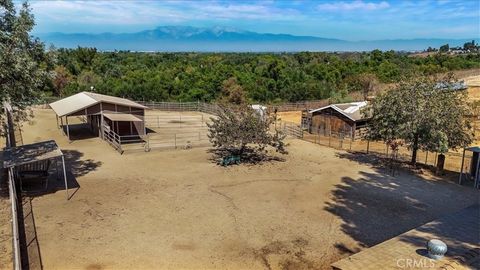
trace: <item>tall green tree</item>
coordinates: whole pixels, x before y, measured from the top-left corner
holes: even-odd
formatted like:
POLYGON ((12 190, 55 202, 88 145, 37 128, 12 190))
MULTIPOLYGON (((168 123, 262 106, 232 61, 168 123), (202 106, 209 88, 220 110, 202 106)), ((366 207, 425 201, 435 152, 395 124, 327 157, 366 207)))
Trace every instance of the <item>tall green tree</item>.
POLYGON ((246 95, 244 90, 242 86, 238 83, 236 77, 232 77, 222 82, 222 96, 220 97, 220 101, 224 103, 231 104, 241 105, 242 104, 246 104, 246 95))
POLYGON ((412 151, 412 164, 416 164, 417 150, 425 150, 443 153, 451 149, 468 146, 472 141, 472 129, 467 117, 469 113, 467 94, 463 91, 454 90, 455 81, 450 77, 445 78, 440 82, 430 78, 423 77, 401 81, 395 88, 380 95, 370 104, 364 113, 372 114, 368 128, 367 137, 371 140, 381 140, 387 143, 394 143, 400 140, 412 151))
POLYGON ((38 97, 48 75, 45 64, 46 56, 43 43, 29 35, 34 26, 34 19, 27 3, 24 3, 17 13, 14 3, 10 0, 0 0, 0 102, 8 101, 14 107, 16 120, 21 120, 27 118, 28 114, 27 108, 38 97))

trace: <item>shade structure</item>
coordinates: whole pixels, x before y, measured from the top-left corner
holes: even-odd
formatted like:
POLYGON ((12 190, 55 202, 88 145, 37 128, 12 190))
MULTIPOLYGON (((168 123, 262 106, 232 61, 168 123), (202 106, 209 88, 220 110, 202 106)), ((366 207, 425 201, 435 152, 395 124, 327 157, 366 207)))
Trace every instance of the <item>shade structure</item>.
POLYGON ((34 162, 50 159, 63 156, 63 154, 54 140, 46 141, 9 148, 5 149, 4 154, 4 168, 9 168, 22 165, 28 164, 34 162))
POLYGON ((65 162, 63 153, 58 146, 54 140, 49 140, 20 146, 16 147, 6 148, 4 152, 4 160, 3 164, 4 168, 13 169, 16 167, 50 159, 58 158, 62 158, 63 173, 67 198, 69 197, 68 192, 68 187, 66 173, 65 162))
POLYGON ((124 113, 103 113, 104 117, 109 119, 113 121, 118 121, 137 122, 142 122, 143 120, 136 116, 132 114, 124 113))

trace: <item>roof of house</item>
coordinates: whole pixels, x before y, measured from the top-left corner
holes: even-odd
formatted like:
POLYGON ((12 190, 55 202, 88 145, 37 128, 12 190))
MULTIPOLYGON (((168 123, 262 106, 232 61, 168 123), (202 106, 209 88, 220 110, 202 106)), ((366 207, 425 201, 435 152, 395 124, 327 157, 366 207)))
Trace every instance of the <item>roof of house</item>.
POLYGON ((347 103, 333 104, 323 107, 309 111, 311 113, 312 113, 324 110, 328 108, 334 109, 335 110, 344 115, 353 121, 357 121, 365 119, 365 118, 361 110, 361 109, 367 105, 367 101, 363 101, 361 102, 355 102, 347 103))
POLYGON ((54 102, 49 104, 58 116, 63 116, 68 115, 102 102, 132 107, 135 108, 146 109, 147 107, 133 101, 127 99, 95 93, 87 92, 81 92, 76 94, 54 102))

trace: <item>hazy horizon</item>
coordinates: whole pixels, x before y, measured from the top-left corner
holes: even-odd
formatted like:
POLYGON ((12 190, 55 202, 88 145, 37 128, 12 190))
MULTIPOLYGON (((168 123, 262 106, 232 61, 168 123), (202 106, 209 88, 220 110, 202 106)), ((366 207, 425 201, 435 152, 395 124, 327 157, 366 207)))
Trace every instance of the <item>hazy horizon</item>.
MULTIPOLYGON (((78 1, 30 1, 30 6, 37 22, 33 34, 45 34, 54 32, 67 33, 133 33, 165 25, 202 27, 209 28, 217 26, 244 30, 259 33, 286 34, 298 36, 308 36, 355 41, 365 41, 407 39, 471 39, 479 36, 480 5, 479 1, 460 1, 456 0, 432 1, 357 0, 351 1, 231 1, 227 0, 211 1, 78 1)), ((19 6, 22 1, 15 1, 19 6)))

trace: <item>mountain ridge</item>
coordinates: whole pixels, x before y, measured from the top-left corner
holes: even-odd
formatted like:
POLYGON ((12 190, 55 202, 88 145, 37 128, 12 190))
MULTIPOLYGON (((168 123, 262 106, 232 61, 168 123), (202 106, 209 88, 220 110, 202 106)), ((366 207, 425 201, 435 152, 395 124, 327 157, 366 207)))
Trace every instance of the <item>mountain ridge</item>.
POLYGON ((173 26, 160 26, 153 29, 130 33, 112 33, 108 32, 96 34, 82 33, 67 33, 57 32, 38 34, 39 38, 58 47, 73 48, 79 46, 95 47, 101 50, 110 51, 115 50, 179 52, 184 51, 213 52, 285 52, 308 51, 369 51, 375 49, 385 50, 416 51, 423 50, 430 46, 435 48, 447 43, 451 46, 461 46, 472 38, 458 39, 426 38, 420 39, 397 39, 353 41, 338 39, 310 36, 300 36, 284 34, 260 33, 233 28, 217 26, 213 27, 173 26))

